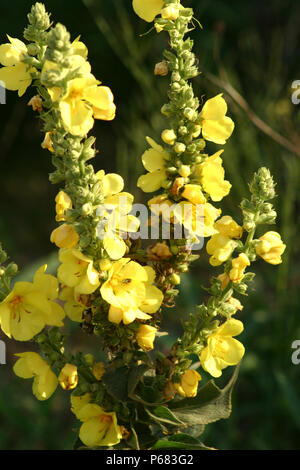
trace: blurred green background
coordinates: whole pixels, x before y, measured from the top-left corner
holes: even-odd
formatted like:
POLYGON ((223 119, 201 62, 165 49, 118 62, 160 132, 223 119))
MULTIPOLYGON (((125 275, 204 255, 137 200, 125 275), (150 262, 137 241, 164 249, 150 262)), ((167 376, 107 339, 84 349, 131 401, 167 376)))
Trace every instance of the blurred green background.
MULTIPOLYGON (((300 337, 299 190, 300 159, 299 106, 291 103, 291 83, 300 78, 300 3, 296 0, 249 1, 187 0, 183 3, 193 8, 204 29, 197 27, 192 33, 201 73, 194 83, 197 96, 211 97, 223 91, 236 126, 235 131, 225 147, 224 162, 227 177, 232 183, 232 193, 220 203, 224 214, 229 214, 240 220, 238 205, 247 192, 247 183, 260 165, 269 167, 276 180, 278 196, 275 203, 279 215, 276 229, 280 232, 287 246, 282 265, 272 266, 260 261, 255 264, 256 277, 248 297, 244 298, 244 309, 238 316, 246 326, 240 338, 247 348, 234 394, 231 419, 208 426, 202 438, 207 445, 222 449, 299 449, 300 435, 300 367, 291 363, 291 343, 300 337)), ((93 131, 97 138, 98 155, 94 162, 95 168, 120 172, 126 183, 126 189, 136 194, 136 200, 144 202, 145 196, 135 186, 138 175, 143 171, 139 158, 146 147, 145 135, 158 139, 165 124, 160 109, 166 98, 168 79, 152 75, 154 66, 161 58, 168 41, 165 34, 148 33, 150 26, 135 16, 129 0, 47 0, 45 4, 54 21, 66 24, 74 40, 79 34, 89 49, 89 58, 95 75, 113 90, 118 111, 116 119, 111 123, 97 122, 93 131)), ((19 279, 30 280, 36 267, 47 261, 50 271, 55 271, 57 260, 48 236, 55 226, 54 198, 59 188, 49 184, 48 175, 52 168, 49 153, 39 147, 43 137, 38 119, 27 104, 33 93, 30 89, 20 100, 14 92, 7 92, 7 103, 0 108, 0 239, 10 256, 21 268, 19 279)), ((45 403, 38 402, 31 393, 31 380, 21 380, 12 374, 13 353, 28 350, 31 345, 13 342, 0 333, 7 346, 7 365, 0 365, 0 449, 70 449, 75 438, 73 417, 69 409, 69 395, 61 390, 45 403)), ((206 298, 201 286, 207 284, 208 268, 207 255, 203 252, 201 258, 183 278, 176 313, 176 319, 182 319, 206 298)), ((20 38, 27 21, 26 16, 33 2, 29 0, 11 0, 0 5, 0 43, 6 42, 6 34, 20 38)), ((72 349, 100 349, 96 342, 82 336, 79 328, 75 328, 71 345, 72 349)), ((159 345, 165 350, 180 333, 180 326, 174 328, 174 311, 165 312, 165 327, 172 327, 172 336, 159 345)), ((217 147, 209 146, 209 152, 217 147)))

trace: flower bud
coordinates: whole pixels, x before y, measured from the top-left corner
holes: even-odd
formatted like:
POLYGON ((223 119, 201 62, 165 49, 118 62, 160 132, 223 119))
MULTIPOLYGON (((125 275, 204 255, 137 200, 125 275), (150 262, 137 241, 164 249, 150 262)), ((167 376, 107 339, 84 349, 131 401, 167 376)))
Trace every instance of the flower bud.
POLYGON ((280 234, 274 231, 269 231, 264 234, 260 239, 259 243, 255 246, 256 253, 260 256, 267 262, 274 265, 280 264, 282 261, 281 256, 285 250, 286 246, 282 241, 280 234))
POLYGON ((266 200, 272 199, 276 196, 275 189, 275 184, 271 175, 269 169, 265 168, 266 167, 261 167, 254 175, 252 182, 250 184, 250 190, 253 194, 261 199, 266 200))
POLYGON ((193 129, 192 136, 194 138, 200 137, 199 136, 201 132, 201 126, 199 125, 195 125, 193 129))
POLYGON ((187 178, 191 173, 191 171, 190 166, 186 165, 181 165, 181 166, 178 171, 178 172, 182 177, 187 178))
POLYGON ((162 9, 161 14, 162 18, 165 19, 174 21, 175 20, 179 17, 179 10, 177 5, 169 5, 162 9))
POLYGON ((7 267, 5 271, 5 273, 8 277, 12 277, 16 275, 18 272, 18 266, 14 263, 10 263, 7 267))
POLYGON ((232 260, 232 268, 229 273, 229 277, 232 282, 239 282, 243 279, 244 275, 244 271, 247 266, 250 266, 250 261, 248 257, 245 253, 240 253, 238 257, 232 260))
POLYGON ((58 377, 58 380, 61 386, 64 390, 71 390, 75 388, 77 386, 78 382, 78 376, 77 367, 74 365, 67 363, 62 369, 58 377))
POLYGON ((180 276, 178 274, 174 273, 168 277, 168 281, 169 280, 171 284, 175 285, 179 285, 181 281, 180 276))
POLYGON ((174 144, 176 140, 176 135, 173 129, 167 129, 163 131, 161 135, 162 140, 167 144, 171 145, 175 145, 174 144))
POLYGON ((91 215, 93 211, 93 208, 91 204, 90 203, 86 203, 82 206, 81 211, 82 215, 85 216, 91 215))
POLYGON ((197 115, 197 114, 194 110, 190 108, 186 108, 184 111, 184 115, 188 120, 192 121, 196 119, 197 115))
POLYGON ((184 374, 181 379, 181 383, 174 383, 174 386, 177 391, 181 396, 186 397, 194 397, 197 395, 198 383, 201 379, 200 375, 197 371, 189 369, 184 374))
POLYGON ((178 142, 177 142, 174 147, 175 152, 178 154, 179 154, 183 153, 186 149, 186 147, 184 143, 178 142))
POLYGON ((156 328, 149 325, 141 325, 136 334, 136 338, 139 346, 145 351, 149 351, 153 349, 153 344, 155 339, 155 335, 157 330, 156 328))

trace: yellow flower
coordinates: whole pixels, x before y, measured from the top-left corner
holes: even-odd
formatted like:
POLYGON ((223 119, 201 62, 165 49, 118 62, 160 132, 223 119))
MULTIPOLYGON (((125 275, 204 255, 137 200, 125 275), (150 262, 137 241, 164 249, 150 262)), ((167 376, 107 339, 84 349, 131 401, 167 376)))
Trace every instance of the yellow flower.
POLYGON ((250 262, 248 256, 244 253, 240 253, 238 257, 232 260, 232 267, 229 273, 229 277, 232 282, 240 282, 244 276, 244 272, 247 266, 250 266, 250 262))
POLYGON ((230 118, 226 116, 227 109, 227 105, 221 94, 220 94, 208 100, 207 100, 202 109, 200 116, 202 119, 201 125, 202 127, 202 134, 204 139, 210 141, 214 142, 218 144, 225 144, 227 139, 229 138, 233 131, 234 127, 234 123, 230 118))
POLYGON ((34 378, 32 387, 33 393, 38 400, 47 400, 54 393, 58 385, 58 381, 56 376, 51 369, 48 363, 43 360, 36 352, 25 352, 16 354, 19 358, 14 365, 13 368, 14 373, 19 377, 26 379, 30 378, 34 378))
POLYGON ((228 259, 231 255, 233 251, 236 246, 236 242, 230 238, 219 233, 218 234, 214 234, 211 238, 207 243, 206 248, 208 254, 212 255, 209 260, 210 264, 213 266, 219 266, 228 259))
POLYGON ((86 60, 88 55, 88 50, 85 44, 81 41, 80 40, 80 36, 78 36, 72 43, 72 44, 74 55, 78 55, 82 57, 86 60))
POLYGON ((214 377, 220 377, 222 373, 222 369, 239 363, 243 356, 245 351, 244 346, 237 340, 233 336, 239 335, 243 330, 243 325, 241 321, 234 319, 230 319, 217 328, 215 332, 207 338, 207 345, 203 350, 199 358, 203 369, 208 372, 214 377))
POLYGON ((94 125, 94 119, 110 120, 114 119, 116 110, 113 94, 109 88, 105 86, 99 86, 97 80, 90 73, 86 77, 70 80, 67 85, 67 91, 62 97, 52 96, 59 100, 59 108, 65 129, 73 135, 78 136, 86 135, 94 125))
POLYGON ((132 4, 135 12, 139 17, 148 22, 152 22, 156 16, 160 13, 162 9, 164 4, 164 0, 133 0, 132 4))
POLYGON ((156 328, 149 325, 141 325, 138 330, 136 334, 136 337, 138 345, 145 351, 149 351, 153 349, 153 344, 155 339, 155 335, 157 331, 157 329, 156 328))
POLYGON ((185 372, 182 377, 180 383, 174 383, 174 386, 177 391, 181 396, 186 397, 194 397, 197 395, 198 383, 201 379, 201 375, 196 371, 191 369, 185 372))
POLYGON ((114 263, 108 273, 108 280, 101 286, 100 291, 103 299, 110 304, 109 317, 110 322, 119 324, 122 320, 125 325, 133 322, 136 318, 144 320, 151 318, 147 313, 155 313, 159 308, 163 299, 163 294, 158 288, 152 285, 155 278, 155 273, 153 269, 149 267, 144 267, 128 258, 123 258, 114 263))
POLYGON ((59 375, 58 377, 58 381, 63 389, 66 390, 70 390, 76 388, 76 387, 78 383, 78 377, 77 366, 67 363, 61 370, 59 375))
POLYGON ((116 412, 105 412, 98 404, 88 403, 76 411, 76 415, 79 420, 83 422, 79 432, 79 436, 84 445, 89 447, 102 446, 109 447, 118 444, 122 438, 122 435, 120 427, 117 422, 116 412))
MULTIPOLYGON (((18 96, 22 96, 30 85, 32 80, 28 65, 22 62, 23 57, 27 54, 27 47, 23 42, 16 38, 12 38, 7 35, 10 42, 0 45, 0 63, 4 66, 0 70, 0 81, 3 82, 6 89, 14 91, 18 91, 18 96)), ((31 68, 31 72, 35 69, 31 68)))
POLYGON ((99 238, 103 238, 103 245, 110 258, 114 260, 122 258, 125 254, 127 250, 127 246, 122 237, 123 233, 136 232, 139 227, 139 222, 137 218, 132 215, 128 215, 132 208, 134 198, 130 193, 122 192, 124 185, 123 179, 120 175, 112 173, 105 175, 104 170, 100 170, 96 175, 102 185, 102 193, 104 196, 103 204, 97 208, 97 215, 105 218, 104 227, 100 225, 97 230, 99 238))
POLYGON ((265 233, 262 237, 259 238, 260 242, 256 245, 255 250, 256 248, 256 253, 260 256, 267 262, 274 265, 280 264, 282 261, 281 256, 285 250, 286 246, 282 241, 280 234, 274 231, 270 231, 265 233))
POLYGON ((70 248, 75 247, 78 243, 79 239, 79 235, 78 234, 72 226, 72 225, 67 224, 63 224, 59 226, 59 227, 52 231, 50 238, 51 242, 56 244, 57 247, 62 248, 70 248))
POLYGON ((219 155, 224 151, 220 150, 213 155, 207 158, 199 167, 201 174, 200 181, 205 192, 207 192, 210 196, 213 201, 218 201, 222 200, 224 196, 228 195, 230 191, 231 185, 228 180, 224 180, 225 171, 222 166, 222 160, 219 155))
POLYGON ((175 205, 174 211, 174 215, 177 223, 181 223, 188 231, 198 236, 203 237, 207 237, 217 233, 214 227, 215 220, 220 216, 221 210, 216 208, 209 203, 199 204, 196 205, 186 201, 182 201, 175 205))
POLYGON ((17 282, 10 293, 0 304, 0 323, 2 330, 8 337, 12 337, 19 341, 27 341, 31 339, 43 329, 45 325, 58 326, 63 326, 63 320, 65 313, 61 306, 54 302, 58 295, 58 282, 55 276, 44 274, 48 265, 44 265, 36 272, 33 283, 25 282, 17 282))
POLYGON ((60 282, 70 287, 74 287, 74 291, 75 295, 82 294, 91 294, 100 286, 99 274, 93 266, 93 260, 84 255, 76 248, 68 249, 62 248, 59 253, 59 259, 62 263, 58 269, 58 277, 60 282))
POLYGON ((72 202, 70 198, 64 191, 60 191, 57 195, 55 199, 56 203, 56 221, 65 221, 65 211, 72 208, 72 202))
POLYGON ((89 296, 84 294, 76 294, 75 296, 74 288, 65 285, 61 285, 61 291, 59 297, 60 300, 65 301, 64 308, 67 315, 72 321, 79 322, 83 322, 83 313, 89 306, 89 296))
POLYGON ((203 194, 199 185, 195 184, 186 184, 182 193, 181 192, 181 196, 188 200, 193 204, 203 204, 207 201, 206 200, 203 194))
POLYGON ((166 180, 167 176, 165 166, 169 156, 167 152, 151 138, 147 137, 147 141, 151 147, 150 149, 146 150, 142 156, 142 161, 145 168, 149 173, 140 176, 137 182, 137 186, 145 192, 153 192, 161 188, 162 184, 166 180))
POLYGON ((243 228, 239 225, 229 216, 224 216, 215 222, 214 227, 219 233, 225 236, 232 238, 240 239, 241 237, 243 232, 243 228))

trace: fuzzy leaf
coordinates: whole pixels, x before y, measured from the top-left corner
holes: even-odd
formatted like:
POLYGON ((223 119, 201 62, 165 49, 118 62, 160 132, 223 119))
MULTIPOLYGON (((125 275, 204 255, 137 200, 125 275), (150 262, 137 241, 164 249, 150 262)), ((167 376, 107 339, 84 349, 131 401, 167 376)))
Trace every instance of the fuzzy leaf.
POLYGON ((126 401, 128 396, 127 390, 128 378, 128 373, 129 371, 127 367, 119 367, 121 368, 113 369, 109 370, 103 375, 102 380, 109 394, 119 401, 126 401))
POLYGON ((185 424, 177 418, 167 407, 162 406, 158 406, 153 410, 151 410, 151 413, 147 408, 146 411, 149 415, 151 417, 155 420, 158 421, 168 424, 174 425, 177 426, 181 426, 185 424))
POLYGON ((239 366, 237 366, 228 384, 222 389, 218 388, 212 380, 199 390, 198 395, 194 398, 187 398, 173 403, 169 402, 169 406, 177 418, 181 420, 189 426, 203 425, 223 419, 228 418, 231 412, 231 398, 233 387, 237 378, 239 366))
POLYGON ((198 450, 215 450, 206 446, 200 441, 187 434, 177 434, 173 436, 168 439, 162 439, 156 442, 152 449, 152 450, 157 449, 175 449, 198 450))

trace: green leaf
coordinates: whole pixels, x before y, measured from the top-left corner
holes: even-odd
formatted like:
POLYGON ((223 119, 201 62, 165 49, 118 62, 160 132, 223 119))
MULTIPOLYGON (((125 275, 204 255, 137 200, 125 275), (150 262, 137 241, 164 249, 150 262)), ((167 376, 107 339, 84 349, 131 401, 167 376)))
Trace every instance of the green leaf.
POLYGON ((133 394, 140 380, 144 374, 148 369, 147 365, 144 364, 137 367, 132 368, 129 373, 128 380, 128 393, 129 397, 133 394))
POLYGON ((159 449, 175 449, 198 450, 216 450, 206 446, 200 441, 187 434, 180 433, 182 434, 177 434, 168 438, 159 440, 155 444, 152 448, 152 450, 159 449))
POLYGON ((201 424, 200 425, 196 425, 185 428, 185 433, 188 434, 193 437, 197 438, 204 432, 205 426, 206 425, 201 424))
POLYGON ((127 393, 128 383, 128 379, 129 369, 126 367, 122 367, 118 368, 109 370, 103 375, 102 380, 106 388, 107 392, 119 401, 126 401, 128 397, 128 391, 127 393))
POLYGON ((231 398, 233 387, 237 378, 239 368, 237 365, 232 377, 226 386, 222 389, 218 388, 215 384, 213 380, 200 389, 196 397, 194 398, 188 398, 172 403, 171 401, 169 405, 176 417, 181 420, 189 426, 203 425, 217 421, 221 419, 225 419, 229 417, 232 409, 231 402, 231 398))
POLYGON ((149 409, 145 408, 146 411, 154 420, 173 425, 177 426, 181 426, 185 424, 180 420, 166 407, 162 406, 159 406, 150 412, 149 409))

